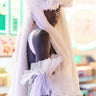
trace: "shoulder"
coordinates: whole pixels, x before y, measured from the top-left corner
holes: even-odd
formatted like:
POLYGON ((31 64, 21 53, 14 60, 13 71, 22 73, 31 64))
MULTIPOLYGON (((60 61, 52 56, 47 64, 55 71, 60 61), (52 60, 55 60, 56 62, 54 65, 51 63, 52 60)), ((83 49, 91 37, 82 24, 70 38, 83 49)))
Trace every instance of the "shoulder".
POLYGON ((49 36, 49 33, 47 31, 43 30, 38 30, 40 31, 36 31, 36 34, 40 36, 47 35, 45 36, 49 36))
POLYGON ((40 41, 44 40, 44 42, 47 38, 49 40, 50 37, 48 32, 44 30, 38 29, 33 30, 31 33, 30 33, 28 37, 28 41, 29 43, 33 41, 36 41, 37 43, 38 39, 40 41))
POLYGON ((35 29, 31 31, 28 37, 28 39, 32 38, 31 39, 34 37, 37 37, 40 36, 38 37, 47 36, 48 38, 49 34, 47 31, 40 29, 35 29))
POLYGON ((36 29, 32 31, 30 35, 31 35, 32 38, 32 36, 35 37, 44 37, 42 36, 47 37, 49 37, 49 33, 47 31, 39 29, 36 29), (32 34, 33 34, 34 35, 32 35, 32 34))

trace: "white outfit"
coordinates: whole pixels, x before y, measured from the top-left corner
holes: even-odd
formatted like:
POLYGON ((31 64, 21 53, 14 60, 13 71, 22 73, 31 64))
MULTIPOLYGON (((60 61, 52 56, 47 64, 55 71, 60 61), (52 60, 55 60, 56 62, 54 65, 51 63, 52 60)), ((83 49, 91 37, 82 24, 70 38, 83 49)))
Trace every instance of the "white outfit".
MULTIPOLYGON (((63 91, 60 91, 59 86, 55 86, 56 81, 55 83, 51 82, 54 80, 52 80, 54 75, 52 75, 52 73, 55 69, 60 63, 62 60, 60 56, 54 56, 54 57, 53 59, 49 58, 42 61, 41 61, 34 63, 31 64, 31 70, 27 70, 25 71, 23 76, 22 77, 21 83, 23 84, 27 83, 29 84, 29 88, 28 90, 30 90, 28 94, 30 95, 28 96, 48 96, 46 95, 51 96, 63 96, 65 95, 61 92, 63 91), (32 87, 30 87, 31 86, 32 84, 32 87)), ((66 94, 65 96, 67 96, 66 94)))
MULTIPOLYGON (((21 79, 22 75, 24 75, 25 70, 29 69, 28 68, 27 49, 27 42, 29 34, 34 30, 35 26, 38 26, 39 28, 44 30, 48 32, 50 36, 50 41, 57 54, 58 54, 57 57, 52 59, 48 59, 42 62, 41 60, 42 65, 38 61, 37 63, 32 65, 35 71, 36 75, 39 73, 38 75, 45 72, 50 73, 48 70, 52 67, 50 66, 49 66, 51 62, 52 61, 56 62, 57 58, 61 58, 59 56, 61 56, 63 61, 60 63, 55 63, 51 64, 54 65, 55 74, 52 76, 51 77, 48 74, 48 78, 50 77, 50 80, 47 80, 52 84, 52 88, 56 94, 56 95, 51 94, 53 95, 51 96, 81 96, 81 93, 79 87, 79 82, 76 70, 73 53, 72 51, 71 42, 69 34, 67 27, 67 23, 65 17, 64 6, 70 6, 72 1, 73 0, 24 0, 25 9, 24 12, 25 12, 24 17, 24 23, 19 35, 17 43, 15 52, 13 58, 13 73, 12 78, 11 95, 9 96, 26 96, 28 91, 27 89, 29 84, 25 83, 26 79, 22 78, 24 85, 21 84, 21 79), (50 24, 49 23, 45 15, 44 14, 44 10, 51 9, 56 9, 60 6, 59 5, 61 6, 60 11, 60 15, 57 23, 55 27, 54 27, 50 24), (39 72, 35 69, 37 69, 40 68, 39 72), (46 69, 46 72, 42 70, 44 69, 42 68, 46 69), (47 65, 48 68, 46 68, 47 65), (35 24, 34 22, 35 20, 35 24), (53 60, 54 59, 56 60, 53 60), (46 66, 45 65, 46 63, 46 66)), ((36 82, 37 82, 37 77, 32 85, 32 88, 35 90, 36 89, 33 85, 37 84, 38 85, 36 82)), ((32 94, 34 93, 36 95, 29 95, 32 96, 40 96, 40 93, 39 95, 35 93, 33 91, 29 93, 32 94)), ((29 72, 31 76, 30 77, 32 76, 33 72, 33 70, 31 70, 31 73, 29 72)), ((27 82, 29 79, 28 77, 28 79, 27 82)), ((41 85, 43 86, 42 83, 41 85)), ((39 89, 39 86, 38 87, 39 89)))
MULTIPOLYGON (((24 75, 22 77, 21 82, 23 85, 27 83, 28 83, 29 87, 28 85, 28 96, 76 96, 74 95, 78 96, 82 96, 80 95, 76 95, 76 92, 73 93, 73 89, 69 90, 69 92, 65 92, 67 91, 63 92, 64 91, 60 90, 60 87, 58 83, 59 83, 58 81, 54 79, 54 76, 56 73, 53 75, 52 74, 58 66, 62 61, 62 60, 61 56, 56 55, 52 54, 49 58, 41 61, 36 62, 31 64, 31 69, 29 70, 25 70, 24 75)), ((34 47, 32 41, 33 36, 35 32, 40 31, 42 30, 38 29, 35 29, 34 31, 29 34, 28 39, 29 46, 32 52, 36 55, 34 47)), ((63 86, 67 87, 66 85, 63 86)), ((72 86, 74 85, 69 85, 72 86)))
MULTIPOLYGON (((62 93, 59 92, 60 90, 58 88, 54 88, 56 87, 52 84, 51 80, 52 78, 52 74, 53 72, 60 63, 61 63, 62 59, 60 56, 54 55, 52 54, 49 58, 38 62, 34 63, 31 64, 31 70, 27 70, 25 71, 23 76, 22 77, 21 83, 24 84, 28 82, 29 82, 28 85, 29 83, 28 92, 28 96, 39 96, 43 95, 46 96, 44 95, 48 96, 46 95, 51 96, 57 96, 62 93), (59 91, 56 93, 55 93, 55 89, 58 89, 57 91, 59 91), (57 94, 58 92, 58 95, 55 94, 57 94)), ((35 56, 36 54, 32 41, 33 36, 35 32, 40 31, 42 30, 39 29, 35 29, 34 31, 29 34, 28 39, 29 46, 33 54, 34 52, 35 56)))

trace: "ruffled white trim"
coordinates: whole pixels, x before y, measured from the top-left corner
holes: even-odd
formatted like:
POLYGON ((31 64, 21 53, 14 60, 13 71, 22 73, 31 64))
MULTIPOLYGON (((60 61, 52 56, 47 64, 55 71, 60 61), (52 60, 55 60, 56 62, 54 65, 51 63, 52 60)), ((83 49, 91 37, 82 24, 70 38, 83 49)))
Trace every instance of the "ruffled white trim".
MULTIPOLYGON (((49 81, 52 79, 50 79, 52 75, 52 74, 57 67, 62 61, 62 60, 61 56, 56 55, 52 54, 54 55, 51 55, 51 57, 47 59, 33 63, 31 64, 31 68, 32 69, 28 70, 25 71, 23 77, 22 75, 21 84, 23 85, 28 82, 30 86, 31 83, 32 85, 32 86, 29 93, 30 95, 28 96, 38 96, 42 95, 42 94, 41 89, 45 91, 44 92, 43 96, 45 93, 45 95, 51 93, 49 92, 51 89, 52 93, 52 96, 59 96, 58 94, 60 94, 60 96, 78 96, 82 96, 82 94, 75 92, 71 90, 70 92, 70 89, 68 93, 68 91, 63 92, 59 89, 57 88, 53 89, 55 88, 52 88, 52 84, 51 83, 53 82, 49 81), (36 91, 36 90, 38 90, 37 94, 36 91)), ((73 85, 70 85, 71 88, 73 85)), ((67 87, 66 85, 65 87, 67 87)))
POLYGON ((23 84, 24 85, 28 80, 29 82, 34 80, 31 79, 35 79, 31 77, 34 77, 35 74, 35 76, 38 75, 36 76, 41 75, 45 75, 46 73, 46 77, 48 75, 52 75, 53 72, 56 68, 62 61, 62 60, 61 56, 53 55, 54 56, 50 56, 52 57, 41 61, 36 62, 31 64, 31 70, 28 70, 24 71, 24 74, 21 79, 21 84, 23 84))

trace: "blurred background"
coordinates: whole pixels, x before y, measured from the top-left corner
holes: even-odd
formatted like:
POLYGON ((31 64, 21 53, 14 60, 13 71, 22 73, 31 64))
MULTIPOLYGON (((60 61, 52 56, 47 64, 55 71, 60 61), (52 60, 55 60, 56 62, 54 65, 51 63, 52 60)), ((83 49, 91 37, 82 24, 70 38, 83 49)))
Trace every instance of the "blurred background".
MULTIPOLYGON (((70 34, 74 54, 74 58, 76 63, 76 68, 78 73, 80 86, 81 91, 83 94, 83 96, 96 96, 96 0, 74 0, 73 2, 73 6, 69 8, 65 8, 66 17, 70 34)), ((11 85, 11 81, 12 67, 14 65, 12 62, 12 54, 14 53, 15 49, 16 41, 18 33, 18 30, 22 27, 23 21, 23 4, 22 0, 0 0, 0 96, 7 96, 11 85)))

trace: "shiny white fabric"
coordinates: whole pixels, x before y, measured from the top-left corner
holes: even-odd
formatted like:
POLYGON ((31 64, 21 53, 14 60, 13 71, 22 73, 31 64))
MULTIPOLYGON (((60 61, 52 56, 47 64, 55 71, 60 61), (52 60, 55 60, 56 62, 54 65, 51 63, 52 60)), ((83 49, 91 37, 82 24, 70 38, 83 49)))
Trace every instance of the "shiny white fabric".
POLYGON ((27 83, 24 85, 21 84, 21 78, 24 73, 24 71, 28 69, 27 52, 27 40, 30 33, 31 32, 34 30, 35 26, 38 26, 39 28, 44 30, 48 32, 50 35, 51 44, 52 44, 54 48, 58 55, 62 57, 63 61, 58 66, 55 70, 56 73, 51 80, 52 84, 53 86, 54 84, 55 94, 57 91, 58 93, 57 88, 64 94, 59 94, 59 96, 64 96, 66 92, 67 95, 65 96, 79 96, 81 95, 79 87, 79 83, 78 78, 76 71, 76 66, 75 66, 73 54, 71 45, 70 38, 67 27, 66 18, 65 20, 64 6, 70 6, 72 1, 73 0, 26 0, 24 1, 25 7, 24 24, 19 34, 16 49, 13 58, 14 64, 12 80, 11 92, 10 96, 27 96, 28 87, 28 83, 27 83), (61 5, 60 12, 60 16, 55 28, 51 25, 49 23, 47 20, 47 19, 44 14, 44 10, 47 9, 55 9, 60 5, 61 5), (35 20, 36 24, 34 22, 35 20))
POLYGON ((41 31, 41 29, 36 29, 32 31, 28 37, 28 40, 29 46, 32 52, 36 55, 36 54, 33 44, 32 40, 33 36, 36 31, 41 31))

